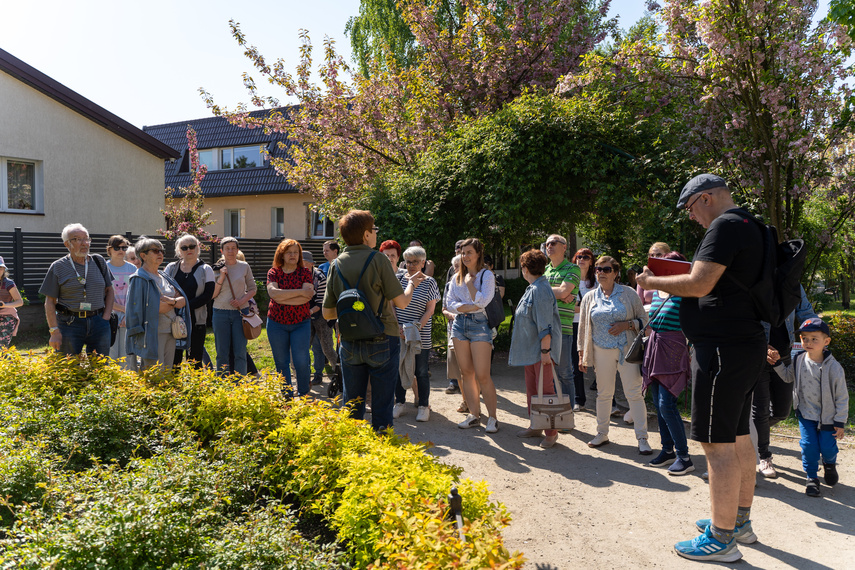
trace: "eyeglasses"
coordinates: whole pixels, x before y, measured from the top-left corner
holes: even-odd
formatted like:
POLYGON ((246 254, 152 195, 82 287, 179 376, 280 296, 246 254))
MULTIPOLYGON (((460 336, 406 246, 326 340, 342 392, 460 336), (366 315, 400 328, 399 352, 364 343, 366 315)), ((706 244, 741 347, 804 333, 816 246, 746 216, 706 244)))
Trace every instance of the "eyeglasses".
POLYGON ((156 248, 152 248, 140 253, 152 253, 156 255, 161 255, 165 254, 163 249, 156 248))
POLYGON ((91 243, 91 238, 87 237, 88 238, 82 238, 74 237, 76 238, 71 238, 67 241, 69 241, 73 243, 91 243))
POLYGON ((707 193, 703 192, 698 195, 699 196, 692 201, 692 203, 687 205, 685 209, 689 212, 691 213, 691 209, 700 198, 705 194, 707 193))
POLYGON ((380 228, 377 226, 373 226, 372 230, 373 230, 374 233, 379 233, 380 228))
POLYGON ((584 255, 580 255, 576 256, 576 259, 579 260, 590 260, 592 259, 591 256, 590 256, 586 254, 582 254, 584 255))
POLYGON ((649 253, 648 257, 653 258, 660 258, 664 257, 664 254, 660 253, 656 252, 658 253, 649 253))
POLYGON ((196 244, 191 244, 189 245, 182 246, 179 248, 183 251, 193 250, 196 249, 196 244))
POLYGON ((594 268, 597 273, 603 272, 602 273, 608 274, 613 272, 613 268, 609 266, 603 266, 605 267, 598 266, 594 268))
POLYGON ((557 240, 552 240, 554 241, 548 241, 546 244, 547 247, 551 246, 562 245, 566 245, 565 243, 557 240))
POLYGON ((417 260, 405 260, 405 263, 408 265, 416 265, 422 262, 424 260, 415 259, 417 260))
POLYGON ((118 250, 125 251, 127 250, 129 246, 125 245, 126 246, 121 246, 111 247, 111 249, 118 251, 118 250))

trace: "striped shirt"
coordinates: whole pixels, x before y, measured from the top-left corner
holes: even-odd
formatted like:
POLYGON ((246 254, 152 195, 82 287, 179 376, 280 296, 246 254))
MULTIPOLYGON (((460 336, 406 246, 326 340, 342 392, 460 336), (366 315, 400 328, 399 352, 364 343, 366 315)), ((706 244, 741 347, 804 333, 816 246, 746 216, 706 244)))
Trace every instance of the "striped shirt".
MULTIPOLYGON (((421 320, 425 313, 427 304, 432 301, 441 299, 436 281, 431 277, 426 277, 413 292, 411 301, 405 309, 396 308, 396 312, 399 325, 417 322, 421 320)), ((424 350, 431 349, 431 343, 432 317, 420 331, 421 347, 424 350)), ((408 281, 405 273, 398 276, 403 288, 406 288, 408 281)))
POLYGON ((649 325, 653 330, 658 332, 667 331, 681 331, 680 320, 680 311, 681 297, 671 296, 664 300, 659 296, 658 291, 654 295, 649 310, 649 315, 651 318, 649 325), (662 306, 664 302, 664 307, 659 311, 654 320, 653 315, 662 306))
POLYGON ((551 263, 547 265, 544 275, 548 281, 551 287, 560 287, 565 281, 574 284, 571 290, 573 294, 568 302, 557 301, 560 319, 562 326, 562 334, 572 336, 573 334, 573 323, 575 311, 576 293, 578 289, 580 278, 580 268, 565 258, 562 263, 557 267, 553 267, 551 263))
POLYGON ((70 254, 51 263, 39 291, 42 295, 57 298, 57 304, 63 306, 72 311, 80 311, 80 304, 85 301, 91 304, 91 310, 99 310, 105 307, 106 288, 112 286, 112 276, 107 268, 107 263, 100 255, 94 254, 88 255, 88 272, 85 264, 79 264, 73 261, 70 254), (85 292, 84 285, 79 281, 85 279, 85 292), (95 257, 101 258, 96 262, 95 257))
POLYGON ((321 309, 321 310, 312 314, 312 318, 322 318, 322 312, 322 306, 327 284, 327 276, 323 271, 317 268, 314 268, 313 273, 313 278, 315 290, 315 295, 310 303, 310 309, 316 306, 321 309))

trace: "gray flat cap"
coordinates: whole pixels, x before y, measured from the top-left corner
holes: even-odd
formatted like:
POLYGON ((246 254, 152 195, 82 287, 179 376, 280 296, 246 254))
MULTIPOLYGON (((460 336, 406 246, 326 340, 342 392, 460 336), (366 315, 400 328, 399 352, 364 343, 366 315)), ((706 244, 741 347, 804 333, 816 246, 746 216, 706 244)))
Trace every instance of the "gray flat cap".
POLYGON ((303 261, 309 263, 314 264, 314 260, 312 252, 303 249, 302 254, 303 261))
POLYGON ((725 180, 719 176, 713 174, 705 173, 692 178, 682 189, 677 205, 677 209, 683 209, 687 206, 690 197, 698 193, 704 192, 716 188, 728 188, 725 180))

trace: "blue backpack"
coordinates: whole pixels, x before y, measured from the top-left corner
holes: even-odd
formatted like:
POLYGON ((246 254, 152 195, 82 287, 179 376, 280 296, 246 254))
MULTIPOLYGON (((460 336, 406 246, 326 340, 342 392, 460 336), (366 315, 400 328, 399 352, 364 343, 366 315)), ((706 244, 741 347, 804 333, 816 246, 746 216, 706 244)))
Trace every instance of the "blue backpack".
POLYGON ((342 339, 348 341, 356 341, 374 338, 385 335, 385 328, 381 320, 383 301, 375 315, 364 293, 359 288, 362 277, 377 251, 371 251, 359 275, 355 287, 351 287, 343 275, 338 263, 334 263, 338 275, 346 289, 340 294, 336 303, 336 307, 339 330, 342 339))

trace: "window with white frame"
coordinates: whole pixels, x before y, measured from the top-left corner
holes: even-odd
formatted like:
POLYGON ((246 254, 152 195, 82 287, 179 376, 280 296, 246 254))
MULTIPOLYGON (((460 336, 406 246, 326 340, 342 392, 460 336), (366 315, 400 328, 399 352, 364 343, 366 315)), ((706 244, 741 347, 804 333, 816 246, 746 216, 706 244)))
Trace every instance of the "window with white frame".
POLYGON ((254 145, 207 149, 198 151, 200 163, 205 165, 208 171, 232 169, 257 168, 265 166, 265 161, 264 150, 266 145, 262 144, 254 145))
POLYGON ((311 222, 310 229, 312 238, 334 238, 334 221, 322 213, 315 211, 311 211, 311 222))
POLYGON ((4 157, 0 157, 0 211, 8 212, 37 213, 43 212, 42 161, 4 157))
POLYGON ((241 238, 246 237, 246 211, 243 207, 239 209, 226 209, 224 213, 225 236, 229 236, 237 238, 241 238))
POLYGON ((284 208, 273 207, 271 210, 271 237, 276 238, 284 238, 284 208))

